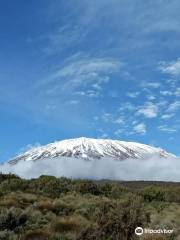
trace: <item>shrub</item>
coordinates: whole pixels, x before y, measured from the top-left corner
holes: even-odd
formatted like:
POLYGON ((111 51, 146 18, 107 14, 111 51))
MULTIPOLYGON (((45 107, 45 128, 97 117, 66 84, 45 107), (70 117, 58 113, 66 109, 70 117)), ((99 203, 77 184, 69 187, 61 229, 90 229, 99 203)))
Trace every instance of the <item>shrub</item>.
POLYGON ((128 192, 126 188, 120 184, 118 183, 112 183, 114 184, 110 184, 112 185, 111 190, 109 193, 108 197, 112 198, 117 199, 123 196, 122 195, 124 196, 125 193, 128 192))
POLYGON ((146 187, 143 191, 142 196, 143 194, 144 199, 146 202, 159 201, 165 201, 165 191, 163 191, 160 187, 150 186, 151 187, 146 187))
POLYGON ((17 191, 25 191, 27 189, 28 185, 28 181, 26 180, 21 179, 17 178, 13 179, 14 178, 10 179, 12 178, 9 179, 4 181, 0 184, 0 191, 4 192, 2 193, 7 193, 17 191))
POLYGON ((149 223, 150 219, 144 208, 142 203, 142 199, 138 198, 130 199, 124 202, 120 202, 114 205, 108 203, 104 203, 101 207, 99 215, 97 221, 97 229, 88 228, 84 231, 78 236, 78 240, 88 240, 92 239, 97 240, 99 239, 104 240, 114 240, 118 239, 125 240, 129 240, 133 239, 134 235, 134 231, 137 226, 142 226, 149 223))
POLYGON ((51 220, 52 222, 52 220, 54 216, 51 214, 43 214, 38 210, 36 210, 36 209, 32 207, 28 207, 25 211, 25 213, 26 213, 28 217, 28 221, 26 223, 26 229, 31 230, 37 229, 41 229, 45 227, 47 227, 47 225, 48 225, 51 220))
POLYGON ((74 209, 73 204, 70 204, 65 202, 61 200, 55 200, 53 203, 52 210, 55 214, 60 215, 67 215, 71 214, 75 211, 75 207, 74 209))
POLYGON ((7 240, 9 236, 9 235, 7 231, 0 231, 0 239, 3 240, 7 240))
POLYGON ((173 202, 180 203, 180 187, 172 188, 172 187, 168 189, 167 189, 165 193, 166 201, 171 202, 173 202))
POLYGON ((70 186, 66 180, 64 179, 58 179, 54 177, 48 176, 41 176, 40 178, 32 180, 29 184, 29 190, 34 193, 39 193, 52 198, 59 197, 62 193, 66 193, 70 190, 70 186))
POLYGON ((0 183, 6 180, 15 179, 20 179, 20 177, 16 176, 18 175, 12 174, 6 174, 0 173, 0 183))
POLYGON ((81 193, 82 194, 87 194, 98 195, 102 194, 100 187, 99 188, 98 184, 95 183, 91 181, 86 180, 88 181, 83 181, 78 184, 77 187, 77 191, 81 193))
POLYGON ((24 227, 27 220, 27 218, 26 214, 25 214, 21 211, 23 210, 12 208, 8 209, 2 209, 0 213, 0 229, 2 230, 6 230, 13 231, 15 232, 19 230, 23 227, 24 227))

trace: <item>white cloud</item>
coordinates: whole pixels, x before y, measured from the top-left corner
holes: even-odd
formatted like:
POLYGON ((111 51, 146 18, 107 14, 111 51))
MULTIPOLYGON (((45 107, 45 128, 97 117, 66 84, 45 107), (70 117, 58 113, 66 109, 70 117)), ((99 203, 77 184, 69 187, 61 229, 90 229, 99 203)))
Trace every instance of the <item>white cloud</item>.
POLYGON ((179 110, 180 108, 180 101, 175 101, 175 102, 170 104, 168 107, 167 112, 175 112, 179 110))
POLYGON ((173 92, 171 91, 166 91, 168 90, 164 91, 160 91, 160 94, 164 96, 172 96, 173 94, 173 92))
POLYGON ((162 85, 158 82, 147 82, 142 84, 144 85, 142 86, 147 87, 154 88, 158 88, 162 85))
POLYGON ((177 59, 177 60, 169 62, 160 62, 159 67, 159 68, 163 73, 167 73, 175 76, 180 75, 180 58, 177 59))
POLYGON ((139 134, 145 134, 146 132, 146 125, 144 123, 140 123, 136 125, 133 127, 133 129, 134 131, 139 134))
POLYGON ((143 160, 133 159, 129 159, 122 161, 116 161, 111 159, 107 159, 90 161, 86 161, 82 159, 66 158, 61 157, 61 158, 41 160, 37 161, 30 161, 26 162, 22 161, 15 165, 3 164, 5 165, 0 165, 1 172, 14 173, 24 178, 35 178, 41 175, 53 175, 57 177, 64 177, 75 178, 101 179, 124 180, 143 180, 176 181, 180 181, 180 158, 163 158, 155 155, 143 160))
POLYGON ((173 128, 166 125, 160 125, 162 126, 158 126, 158 129, 161 131, 168 133, 173 133, 177 132, 177 130, 173 128))
POLYGON ((147 99, 150 101, 152 101, 156 99, 156 97, 152 95, 147 95, 147 99))
POLYGON ((158 113, 158 108, 155 104, 151 102, 147 102, 146 104, 145 102, 145 105, 139 108, 139 110, 135 113, 138 115, 142 115, 147 118, 153 118, 157 117, 158 113))
POLYGON ((92 85, 92 87, 98 90, 102 90, 102 88, 100 84, 96 83, 92 85))
POLYGON ((66 81, 65 86, 71 88, 81 86, 86 86, 87 84, 91 84, 95 88, 100 88, 102 84, 108 83, 110 79, 109 77, 110 75, 119 71, 122 65, 119 61, 111 58, 85 58, 80 60, 78 59, 72 62, 71 62, 59 70, 54 75, 52 80, 57 79, 61 80, 62 79, 66 79, 66 81))
POLYGON ((124 124, 124 120, 123 117, 120 117, 118 118, 113 122, 119 124, 124 124))
MULTIPOLYGON (((100 47, 104 45, 109 41, 117 43, 119 48, 127 47, 131 50, 137 48, 137 47, 143 49, 143 47, 151 46, 154 42, 151 38, 154 34, 163 32, 167 34, 171 32, 173 36, 173 32, 179 33, 179 1, 175 0, 172 2, 167 1, 165 2, 160 0, 149 3, 142 1, 137 5, 136 1, 125 0, 127 1, 112 0, 84 1, 80 0, 74 1, 70 0, 65 6, 65 11, 69 13, 68 18, 58 22, 68 22, 65 26, 59 27, 50 33, 49 42, 49 48, 54 50, 55 54, 60 49, 73 46, 74 48, 78 44, 86 42, 89 38, 95 41, 101 41, 99 45, 100 47), (95 38, 94 35, 94 31, 100 31, 102 26, 106 25, 107 31, 105 32, 114 32, 109 36, 106 34, 102 41, 101 37, 95 38), (121 33, 130 29, 134 29, 131 32, 131 38, 126 38, 126 34, 121 33), (123 20, 119 25, 119 19, 124 19, 123 20)), ((59 19, 59 14, 52 14, 55 19, 55 22, 58 23, 57 19, 59 19)), ((55 6, 55 13, 61 7, 61 3, 59 7, 55 6)), ((161 47, 167 44, 166 41, 161 42, 161 47)), ((175 38, 174 42, 177 44, 178 41, 175 38)))
POLYGON ((155 104, 159 107, 161 107, 161 109, 165 107, 167 108, 168 102, 167 100, 161 99, 160 98, 159 102, 158 102, 155 104))
POLYGON ((129 92, 128 91, 127 96, 131 98, 137 98, 135 97, 139 96, 140 92, 129 92))
POLYGON ((75 45, 82 42, 85 38, 87 34, 87 29, 79 25, 74 26, 67 24, 63 26, 58 28, 53 32, 47 35, 48 46, 44 47, 43 52, 48 55, 58 54, 56 53, 59 52, 63 51, 73 45, 75 45))
POLYGON ((132 123, 132 125, 136 125, 138 122, 138 120, 133 120, 132 123))
POLYGON ((48 78, 38 84, 38 89, 43 90, 42 94, 49 95, 50 93, 51 97, 59 96, 57 97, 64 96, 70 94, 76 94, 82 96, 93 97, 97 97, 102 95, 103 88, 111 79, 112 75, 118 73, 121 69, 123 65, 119 60, 112 58, 108 58, 88 57, 82 54, 77 55, 73 57, 73 56, 66 60, 63 67, 58 70, 48 78))
POLYGON ((97 91, 92 90, 88 90, 86 93, 87 98, 88 97, 93 97, 91 98, 98 97, 100 96, 100 93, 97 91))
POLYGON ((164 120, 169 119, 175 116, 173 115, 175 114, 163 114, 161 117, 161 119, 166 119, 164 120))
POLYGON ((86 92, 84 91, 78 91, 73 94, 81 96, 86 96, 86 92))
POLYGON ((180 88, 177 88, 175 91, 174 95, 178 97, 180 96, 180 88))

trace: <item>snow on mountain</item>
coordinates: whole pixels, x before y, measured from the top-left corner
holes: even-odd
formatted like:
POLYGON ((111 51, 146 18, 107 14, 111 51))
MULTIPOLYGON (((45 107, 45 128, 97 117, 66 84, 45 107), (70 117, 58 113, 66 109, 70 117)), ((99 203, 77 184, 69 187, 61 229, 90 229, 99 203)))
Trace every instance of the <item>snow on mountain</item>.
POLYGON ((71 139, 59 141, 43 146, 35 147, 19 155, 10 161, 9 163, 14 164, 22 160, 27 161, 34 161, 52 158, 63 157, 70 157, 88 160, 91 160, 105 158, 111 158, 115 160, 138 159, 144 159, 151 156, 155 155, 159 157, 171 157, 175 156, 169 153, 168 153, 162 149, 134 142, 128 142, 116 140, 104 139, 94 139, 82 137, 82 138, 71 139))

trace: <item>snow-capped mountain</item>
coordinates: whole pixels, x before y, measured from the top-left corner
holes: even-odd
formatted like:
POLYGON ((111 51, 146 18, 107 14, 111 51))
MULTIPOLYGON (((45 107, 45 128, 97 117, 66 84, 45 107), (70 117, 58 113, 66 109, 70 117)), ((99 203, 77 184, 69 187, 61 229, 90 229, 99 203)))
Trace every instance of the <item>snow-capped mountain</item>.
POLYGON ((172 157, 173 155, 167 152, 160 148, 156 148, 151 146, 134 142, 128 142, 116 140, 104 139, 96 139, 86 138, 82 137, 82 138, 71 139, 59 141, 43 146, 35 147, 19 155, 10 161, 11 164, 15 164, 21 160, 28 161, 33 161, 45 159, 49 158, 64 157, 70 157, 79 158, 87 160, 106 158, 111 158, 117 160, 123 160, 131 158, 140 159, 144 159, 151 156, 155 154, 156 156, 163 157, 172 157))

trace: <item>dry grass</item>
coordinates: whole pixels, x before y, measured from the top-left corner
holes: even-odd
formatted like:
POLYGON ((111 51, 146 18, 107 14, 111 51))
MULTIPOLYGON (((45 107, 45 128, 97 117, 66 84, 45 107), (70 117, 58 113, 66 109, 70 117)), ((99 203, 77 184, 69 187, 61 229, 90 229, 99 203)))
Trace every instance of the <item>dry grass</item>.
POLYGON ((56 218, 56 220, 52 223, 51 228, 55 233, 66 233, 70 232, 75 233, 79 232, 80 230, 88 224, 87 220, 85 219, 81 216, 75 215, 77 216, 63 217, 56 218))
POLYGON ((23 240, 48 240, 50 235, 48 232, 41 230, 33 230, 35 231, 31 231, 25 234, 23 238, 23 240))

